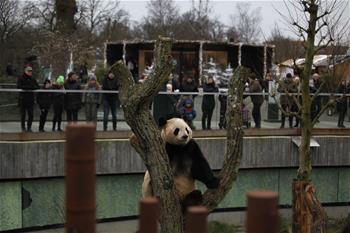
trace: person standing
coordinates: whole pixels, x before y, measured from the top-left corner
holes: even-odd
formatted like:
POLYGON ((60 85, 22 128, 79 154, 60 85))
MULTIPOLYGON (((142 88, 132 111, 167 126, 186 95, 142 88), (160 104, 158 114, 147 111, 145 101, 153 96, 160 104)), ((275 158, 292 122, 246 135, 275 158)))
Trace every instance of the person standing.
MULTIPOLYGON (((116 93, 103 93, 103 107, 104 111, 103 124, 103 130, 106 131, 107 129, 108 123, 109 111, 111 111, 112 116, 113 130, 117 130, 117 108, 118 94, 116 93)), ((102 88, 103 90, 112 91, 118 91, 118 81, 116 76, 111 72, 109 72, 102 82, 102 88)))
POLYGON ((219 97, 218 97, 220 104, 220 114, 219 125, 219 129, 226 129, 226 118, 227 100, 227 90, 220 91, 219 97))
POLYGON ((261 106, 264 100, 262 95, 256 94, 258 93, 262 93, 263 90, 261 85, 260 85, 259 81, 256 77, 255 74, 251 74, 250 81, 250 87, 249 89, 250 93, 254 93, 254 95, 251 95, 251 100, 253 104, 252 116, 254 120, 255 124, 255 128, 261 128, 261 106))
MULTIPOLYGON (((321 100, 321 96, 316 96, 311 104, 311 121, 313 121, 319 113, 321 111, 322 105, 321 100)), ((311 78, 312 80, 312 84, 310 88, 310 92, 312 93, 316 93, 321 86, 321 83, 320 76, 318 73, 314 73, 311 78)))
POLYGON ((340 85, 338 88, 337 92, 343 95, 337 97, 337 110, 339 114, 338 119, 338 125, 336 125, 340 128, 345 128, 344 123, 345 116, 347 109, 348 105, 347 104, 347 99, 346 95, 348 91, 347 89, 346 82, 345 80, 342 80, 340 85))
MULTIPOLYGON (((54 114, 52 125, 52 131, 55 131, 56 129, 56 122, 57 124, 57 131, 62 131, 61 126, 62 119, 62 115, 64 108, 64 93, 60 92, 54 92, 52 95, 52 102, 53 106, 54 114)), ((53 83, 52 89, 55 90, 64 90, 64 76, 62 75, 60 75, 57 79, 55 83, 53 83)))
MULTIPOLYGON (((48 112, 52 103, 52 93, 48 92, 39 92, 37 95, 37 102, 39 106, 40 110, 40 117, 39 128, 39 132, 44 132, 44 128, 47 117, 48 112)), ((46 79, 43 84, 42 90, 48 90, 52 89, 51 81, 48 79, 46 79)))
MULTIPOLYGON (((21 122, 21 126, 22 132, 32 132, 31 125, 32 127, 33 118, 34 96, 34 92, 30 91, 31 92, 20 92, 19 95, 18 104, 20 108, 21 122), (25 124, 26 112, 28 116, 27 126, 26 128, 25 124)), ((17 81, 17 88, 25 91, 28 90, 32 90, 39 89, 39 86, 37 82, 32 76, 32 67, 28 66, 24 69, 23 77, 19 77, 17 81)))
MULTIPOLYGON (((207 130, 205 129, 211 130, 211 121, 213 113, 215 106, 215 99, 213 94, 204 94, 202 102, 202 130, 207 130)), ((210 76, 207 81, 204 85, 203 88, 203 92, 206 93, 217 93, 218 89, 215 85, 214 79, 210 76)))
MULTIPOLYGON (((97 119, 97 112, 100 105, 101 99, 101 95, 100 93, 92 92, 85 92, 83 95, 83 103, 85 106, 86 117, 86 121, 90 122, 94 122, 96 125, 97 119)), ((87 91, 98 91, 101 89, 100 86, 97 81, 95 75, 90 75, 89 80, 85 89, 87 91)))
MULTIPOLYGON (((82 97, 81 93, 66 92, 65 97, 65 107, 67 114, 67 119, 68 123, 71 122, 77 122, 78 120, 78 111, 80 110, 81 106, 81 97, 82 97)), ((66 90, 81 90, 81 87, 79 81, 77 80, 77 76, 74 72, 70 72, 69 74, 68 72, 68 78, 64 84, 65 91, 66 90)))
MULTIPOLYGON (((287 73, 286 78, 279 83, 278 92, 283 93, 280 97, 280 102, 282 110, 281 124, 280 128, 284 128, 285 122, 285 117, 286 117, 285 113, 287 113, 291 111, 293 103, 293 97, 289 94, 298 92, 296 86, 295 88, 295 83, 293 82, 291 73, 287 73)), ((289 120, 289 127, 293 129, 293 117, 294 116, 290 115, 288 116, 289 120)))

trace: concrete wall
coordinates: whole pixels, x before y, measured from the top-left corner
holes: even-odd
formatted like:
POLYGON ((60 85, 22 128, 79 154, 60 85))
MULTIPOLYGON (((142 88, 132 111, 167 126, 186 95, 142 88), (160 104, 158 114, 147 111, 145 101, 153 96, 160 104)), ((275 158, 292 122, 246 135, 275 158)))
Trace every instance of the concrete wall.
MULTIPOLYGON (((64 222, 64 178, 47 178, 45 179, 39 179, 16 181, 0 181, 0 231, 37 226, 42 226, 54 224, 59 224, 64 222)), ((134 216, 138 214, 138 204, 141 194, 141 185, 143 178, 143 174, 119 175, 98 176, 97 181, 97 218, 100 219, 130 216, 134 216)), ((272 168, 268 169, 245 169, 240 171, 238 178, 232 189, 218 207, 223 208, 246 207, 246 192, 258 189, 267 189, 279 192, 280 197, 279 202, 280 205, 291 205, 291 183, 296 174, 296 168, 272 168)), ((350 168, 343 167, 343 168, 314 168, 312 178, 317 188, 319 198, 323 203, 342 204, 350 205, 350 168)), ((204 189, 202 184, 198 184, 199 188, 204 189)), ((347 212, 350 214, 350 207, 347 212)))
MULTIPOLYGON (((64 141, 60 140, 56 141, 0 142, 0 179, 17 179, 30 178, 59 177, 64 175, 64 141)), ((292 142, 291 137, 287 136, 275 137, 248 137, 244 138, 243 157, 241 164, 241 168, 267 168, 294 167, 298 166, 298 149, 292 142)), ((127 139, 119 139, 115 140, 97 140, 96 150, 97 152, 97 174, 114 174, 137 173, 143 173, 145 168, 141 159, 132 147, 127 139)), ((350 166, 350 136, 319 136, 315 138, 321 146, 313 149, 313 165, 318 166, 350 166)), ((213 169, 221 169, 226 148, 226 138, 201 138, 197 139, 198 143, 213 169)))
MULTIPOLYGON (((64 163, 63 159, 64 149, 64 140, 56 141, 0 142, 0 231, 7 230, 63 223, 64 219, 64 163)), ((298 163, 297 147, 292 143, 291 137, 284 136, 282 137, 245 137, 244 142, 244 153, 238 179, 226 197, 220 204, 219 208, 225 208, 244 207, 246 202, 245 196, 246 192, 256 189, 267 189, 279 192, 281 205, 291 205, 291 183, 296 174, 296 167, 298 163)), ((140 197, 141 185, 145 168, 140 158, 131 147, 128 140, 120 139, 116 140, 97 140, 97 202, 97 215, 99 219, 133 216, 138 214, 138 202, 140 197)), ((330 136, 320 136, 315 138, 321 146, 313 151, 313 162, 315 166, 311 177, 317 188, 319 198, 323 203, 340 204, 350 206, 350 137, 330 136)), ((214 169, 221 168, 226 145, 225 138, 199 138, 198 143, 214 169)), ((203 185, 198 184, 200 188, 204 190, 203 185)))

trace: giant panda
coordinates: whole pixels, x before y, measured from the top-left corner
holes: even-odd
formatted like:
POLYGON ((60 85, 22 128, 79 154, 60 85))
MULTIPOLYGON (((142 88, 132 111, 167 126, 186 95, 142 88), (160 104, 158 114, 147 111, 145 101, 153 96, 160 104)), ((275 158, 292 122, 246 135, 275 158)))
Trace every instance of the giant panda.
MULTIPOLYGON (((172 118, 168 120, 162 118, 158 121, 161 128, 161 136, 166 144, 166 150, 174 177, 175 190, 182 204, 183 211, 185 211, 188 206, 195 205, 200 205, 202 202, 202 195, 200 191, 196 189, 195 180, 198 180, 205 184, 207 188, 212 189, 219 187, 219 179, 215 177, 207 161, 203 155, 197 143, 192 137, 192 130, 184 120, 180 118, 172 118)), ((144 197, 153 196, 153 192, 150 175, 148 171, 146 171, 142 187, 142 196, 144 197)))

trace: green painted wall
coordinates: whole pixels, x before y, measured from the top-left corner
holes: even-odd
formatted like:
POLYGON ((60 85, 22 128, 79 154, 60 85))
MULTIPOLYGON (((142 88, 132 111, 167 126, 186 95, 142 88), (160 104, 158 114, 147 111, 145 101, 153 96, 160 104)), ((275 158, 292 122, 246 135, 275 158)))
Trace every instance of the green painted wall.
MULTIPOLYGON (((0 230, 17 229, 23 227, 39 226, 62 223, 64 222, 64 178, 56 178, 54 179, 45 179, 27 180, 20 182, 0 182, 0 230), (30 206, 21 211, 22 207, 21 196, 21 187, 29 192, 32 200, 30 206)), ((138 211, 138 204, 141 194, 142 174, 132 174, 134 175, 100 176, 97 179, 97 218, 111 218, 124 216, 137 215, 138 211)), ((220 205, 219 208, 240 207, 246 206, 246 192, 259 189, 266 189, 278 191, 280 195, 280 204, 285 205, 291 205, 291 183, 296 173, 296 169, 292 168, 286 169, 255 169, 241 170, 237 180, 232 189, 220 205)), ((315 168, 313 171, 313 180, 317 188, 318 196, 322 202, 333 203, 342 202, 346 202, 350 203, 350 168, 315 168)), ((200 189, 204 189, 203 184, 198 184, 200 189)))
POLYGON ((22 227, 22 214, 21 191, 21 182, 1 182, 0 185, 0 231, 14 229, 22 227))

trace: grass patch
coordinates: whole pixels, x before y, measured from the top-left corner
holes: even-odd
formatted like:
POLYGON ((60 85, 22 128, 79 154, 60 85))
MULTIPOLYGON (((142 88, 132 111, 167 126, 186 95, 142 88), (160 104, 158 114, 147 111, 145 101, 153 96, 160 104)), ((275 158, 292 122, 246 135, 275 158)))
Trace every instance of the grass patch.
POLYGON ((215 221, 212 221, 208 223, 208 232, 211 233, 240 233, 244 232, 242 228, 242 227, 239 226, 226 224, 215 221))
POLYGON ((327 220, 327 233, 350 233, 350 213, 347 217, 339 219, 329 218, 327 220))

